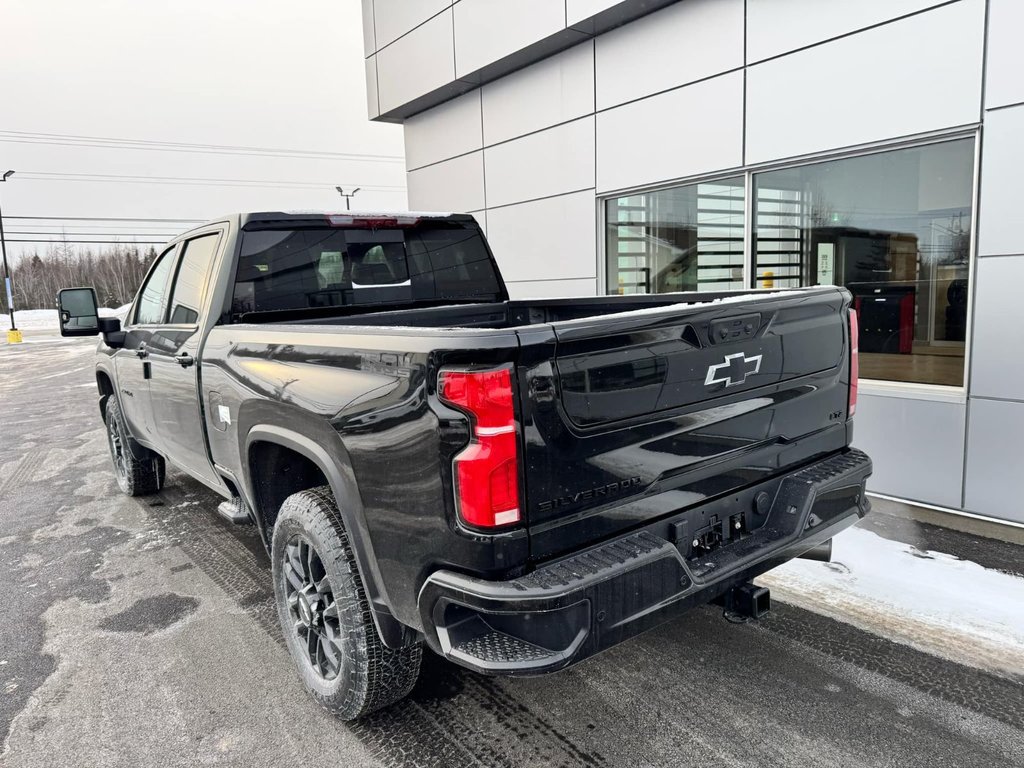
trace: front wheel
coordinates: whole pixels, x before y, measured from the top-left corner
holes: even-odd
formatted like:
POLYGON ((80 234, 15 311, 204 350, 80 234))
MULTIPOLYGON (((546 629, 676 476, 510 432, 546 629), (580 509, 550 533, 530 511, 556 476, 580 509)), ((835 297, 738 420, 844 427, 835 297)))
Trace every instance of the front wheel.
POLYGON ((162 457, 155 454, 139 460, 133 455, 128 444, 128 437, 119 403, 116 398, 112 397, 107 401, 105 414, 108 442, 118 486, 126 495, 134 496, 146 495, 158 492, 163 485, 165 474, 165 463, 162 457))
POLYGON ((403 699, 414 686, 419 673, 422 651, 420 643, 399 649, 386 648, 377 632, 348 537, 331 491, 327 486, 290 495, 282 505, 274 528, 271 550, 274 588, 280 623, 290 652, 308 691, 320 704, 343 720, 352 720, 403 699))

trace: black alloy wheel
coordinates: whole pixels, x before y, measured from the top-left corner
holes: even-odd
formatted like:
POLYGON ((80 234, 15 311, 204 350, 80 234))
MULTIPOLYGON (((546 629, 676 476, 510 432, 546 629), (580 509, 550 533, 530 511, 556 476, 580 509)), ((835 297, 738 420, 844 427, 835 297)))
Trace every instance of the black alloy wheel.
POLYGON ((110 417, 107 421, 107 429, 109 445, 119 486, 123 489, 127 486, 127 477, 128 473, 125 452, 126 448, 121 434, 118 420, 110 417))
POLYGON ((111 397, 106 403, 104 416, 109 446, 117 483, 121 491, 130 496, 137 496, 155 493, 163 486, 166 465, 164 459, 157 454, 150 452, 141 458, 137 458, 132 451, 120 404, 115 398, 111 397))
POLYGON ((339 610, 326 570, 317 551, 303 535, 294 535, 288 542, 284 550, 282 567, 284 572, 286 600, 294 632, 305 650, 306 658, 316 674, 326 681, 334 680, 340 672, 343 659, 339 610))
POLYGON ((385 645, 378 631, 349 537, 331 487, 323 486, 293 493, 280 506, 271 537, 271 560, 276 607, 285 642, 305 688, 319 704, 347 722, 391 704, 407 696, 418 678, 423 644, 414 640, 394 649, 385 645))

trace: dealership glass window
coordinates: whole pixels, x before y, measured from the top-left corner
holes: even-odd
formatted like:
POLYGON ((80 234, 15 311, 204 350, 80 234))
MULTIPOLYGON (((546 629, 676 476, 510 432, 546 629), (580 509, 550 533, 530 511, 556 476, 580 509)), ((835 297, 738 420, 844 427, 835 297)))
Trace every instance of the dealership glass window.
POLYGON ((753 229, 754 279, 756 287, 779 288, 831 284, 846 286, 853 294, 860 321, 860 374, 865 378, 959 386, 963 383, 972 216, 974 139, 958 140, 753 174, 753 229))
POLYGON ((686 291, 714 291, 743 288, 744 178, 737 177, 728 179, 630 195, 606 201, 608 272, 608 292, 620 294, 655 293, 686 291))

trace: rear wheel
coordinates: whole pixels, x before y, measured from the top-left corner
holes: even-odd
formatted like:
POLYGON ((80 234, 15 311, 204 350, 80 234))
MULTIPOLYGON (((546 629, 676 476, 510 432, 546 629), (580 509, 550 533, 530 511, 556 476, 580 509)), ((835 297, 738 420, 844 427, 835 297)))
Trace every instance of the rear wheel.
POLYGON ((163 485, 165 474, 165 463, 163 458, 154 454, 138 460, 132 453, 128 443, 128 438, 119 403, 116 398, 112 397, 107 401, 105 417, 108 441, 117 481, 121 491, 130 496, 136 496, 156 493, 163 485))
POLYGON ((274 530, 272 542, 273 579, 279 618, 286 642, 308 692, 323 706, 343 720, 351 720, 405 698, 417 680, 422 654, 421 644, 393 650, 383 645, 376 629, 348 538, 329 487, 323 487, 290 495, 282 505, 274 530))

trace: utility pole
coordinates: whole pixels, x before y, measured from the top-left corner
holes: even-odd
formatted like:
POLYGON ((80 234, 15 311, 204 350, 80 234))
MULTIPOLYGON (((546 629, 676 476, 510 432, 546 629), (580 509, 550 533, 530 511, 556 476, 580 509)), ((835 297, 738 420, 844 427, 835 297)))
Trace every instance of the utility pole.
MULTIPOLYGON (((7 343, 20 343, 22 339, 22 334, 16 327, 14 311, 12 285, 10 268, 8 264, 4 237, 2 209, 0 209, 0 251, 4 267, 6 295, 10 318, 10 329, 7 333, 7 343)), ((8 169, 0 178, 0 182, 6 182, 15 172, 8 169)))
POLYGON ((336 186, 336 189, 343 198, 344 196, 346 203, 346 210, 350 210, 350 202, 351 198, 355 196, 359 192, 361 188, 357 188, 353 189, 350 193, 345 193, 344 189, 340 186, 336 186))

